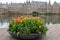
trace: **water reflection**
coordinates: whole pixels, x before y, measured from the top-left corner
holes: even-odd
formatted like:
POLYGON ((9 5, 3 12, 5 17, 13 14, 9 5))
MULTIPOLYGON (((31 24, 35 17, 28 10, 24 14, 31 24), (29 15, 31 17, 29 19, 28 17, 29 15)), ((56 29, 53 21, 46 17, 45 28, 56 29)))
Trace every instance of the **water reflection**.
POLYGON ((56 24, 60 24, 60 15, 39 15, 39 17, 44 18, 42 19, 46 19, 45 20, 48 24, 51 23, 56 24))
POLYGON ((9 23, 7 22, 0 22, 0 28, 8 28, 9 23))
MULTIPOLYGON (((40 17, 44 19, 45 19, 45 20, 48 24, 52 23, 50 24, 60 24, 60 15, 37 15, 40 17)), ((19 16, 21 16, 19 15, 12 15, 9 17, 4 15, 0 15, 0 28, 7 28, 9 24, 10 19, 13 17, 15 17, 15 18, 19 16)), ((22 16, 33 16, 31 15, 21 15, 22 16)))

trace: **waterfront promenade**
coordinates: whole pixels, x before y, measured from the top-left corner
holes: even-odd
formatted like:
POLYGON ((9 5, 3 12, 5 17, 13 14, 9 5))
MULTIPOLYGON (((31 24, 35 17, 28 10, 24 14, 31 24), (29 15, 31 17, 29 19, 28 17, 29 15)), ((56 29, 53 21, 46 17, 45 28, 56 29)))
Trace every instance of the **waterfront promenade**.
MULTIPOLYGON (((54 25, 50 24, 52 25, 47 25, 49 30, 48 31, 46 35, 47 36, 44 36, 42 40, 60 40, 60 24, 52 24, 54 25)), ((4 28, 0 28, 0 40, 17 40, 17 39, 12 38, 7 31, 8 30, 4 28)), ((38 40, 40 40, 39 38, 38 40)))

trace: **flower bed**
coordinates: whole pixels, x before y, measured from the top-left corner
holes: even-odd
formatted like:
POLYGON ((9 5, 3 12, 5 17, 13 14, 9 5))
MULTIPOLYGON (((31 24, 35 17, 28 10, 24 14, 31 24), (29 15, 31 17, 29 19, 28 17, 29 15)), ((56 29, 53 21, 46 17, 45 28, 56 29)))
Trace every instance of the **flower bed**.
POLYGON ((48 29, 45 24, 46 24, 45 21, 42 18, 39 17, 23 17, 23 16, 21 16, 17 18, 12 18, 12 21, 9 23, 9 29, 8 30, 11 35, 13 33, 13 37, 15 37, 16 38, 17 37, 18 38, 19 35, 19 38, 26 38, 26 39, 29 39, 30 38, 30 39, 33 39, 35 37, 35 38, 37 38, 39 34, 41 35, 41 34, 46 34, 47 31, 48 29), (21 37, 21 34, 23 37, 21 37), (25 37, 23 35, 25 35, 25 37), (34 34, 34 35, 31 34, 34 34), (29 35, 27 36, 27 35, 29 35), (15 36, 17 36, 15 37, 15 36), (29 38, 28 37, 29 36, 29 38), (15 35, 14 35, 15 34, 15 35), (36 35, 35 34, 36 34, 36 35), (38 34, 38 35, 37 35, 38 34), (35 35, 35 36, 34 35, 35 35), (33 37, 34 36, 34 37, 33 37), (36 37, 35 36, 36 36, 36 37))

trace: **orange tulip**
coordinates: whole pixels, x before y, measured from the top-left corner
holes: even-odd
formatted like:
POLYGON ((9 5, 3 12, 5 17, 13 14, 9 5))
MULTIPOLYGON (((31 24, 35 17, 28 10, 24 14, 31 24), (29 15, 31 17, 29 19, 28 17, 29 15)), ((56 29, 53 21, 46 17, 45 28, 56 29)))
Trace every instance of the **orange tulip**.
POLYGON ((22 22, 22 18, 20 17, 18 17, 17 20, 17 22, 22 22))
POLYGON ((12 18, 12 21, 15 22, 16 22, 17 19, 16 18, 12 18))

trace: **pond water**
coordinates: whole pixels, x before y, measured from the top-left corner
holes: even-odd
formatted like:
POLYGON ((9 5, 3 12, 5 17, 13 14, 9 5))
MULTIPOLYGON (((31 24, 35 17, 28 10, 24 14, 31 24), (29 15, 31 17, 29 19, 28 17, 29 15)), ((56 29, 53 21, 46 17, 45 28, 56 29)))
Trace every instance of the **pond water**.
MULTIPOLYGON (((44 19, 45 19, 45 21, 49 24, 60 24, 60 15, 37 15, 40 17, 44 19)), ((7 28, 9 24, 10 19, 13 17, 16 17, 21 15, 13 15, 9 16, 4 15, 0 15, 0 28, 7 28)), ((23 16, 33 16, 31 15, 22 15, 23 16)))

